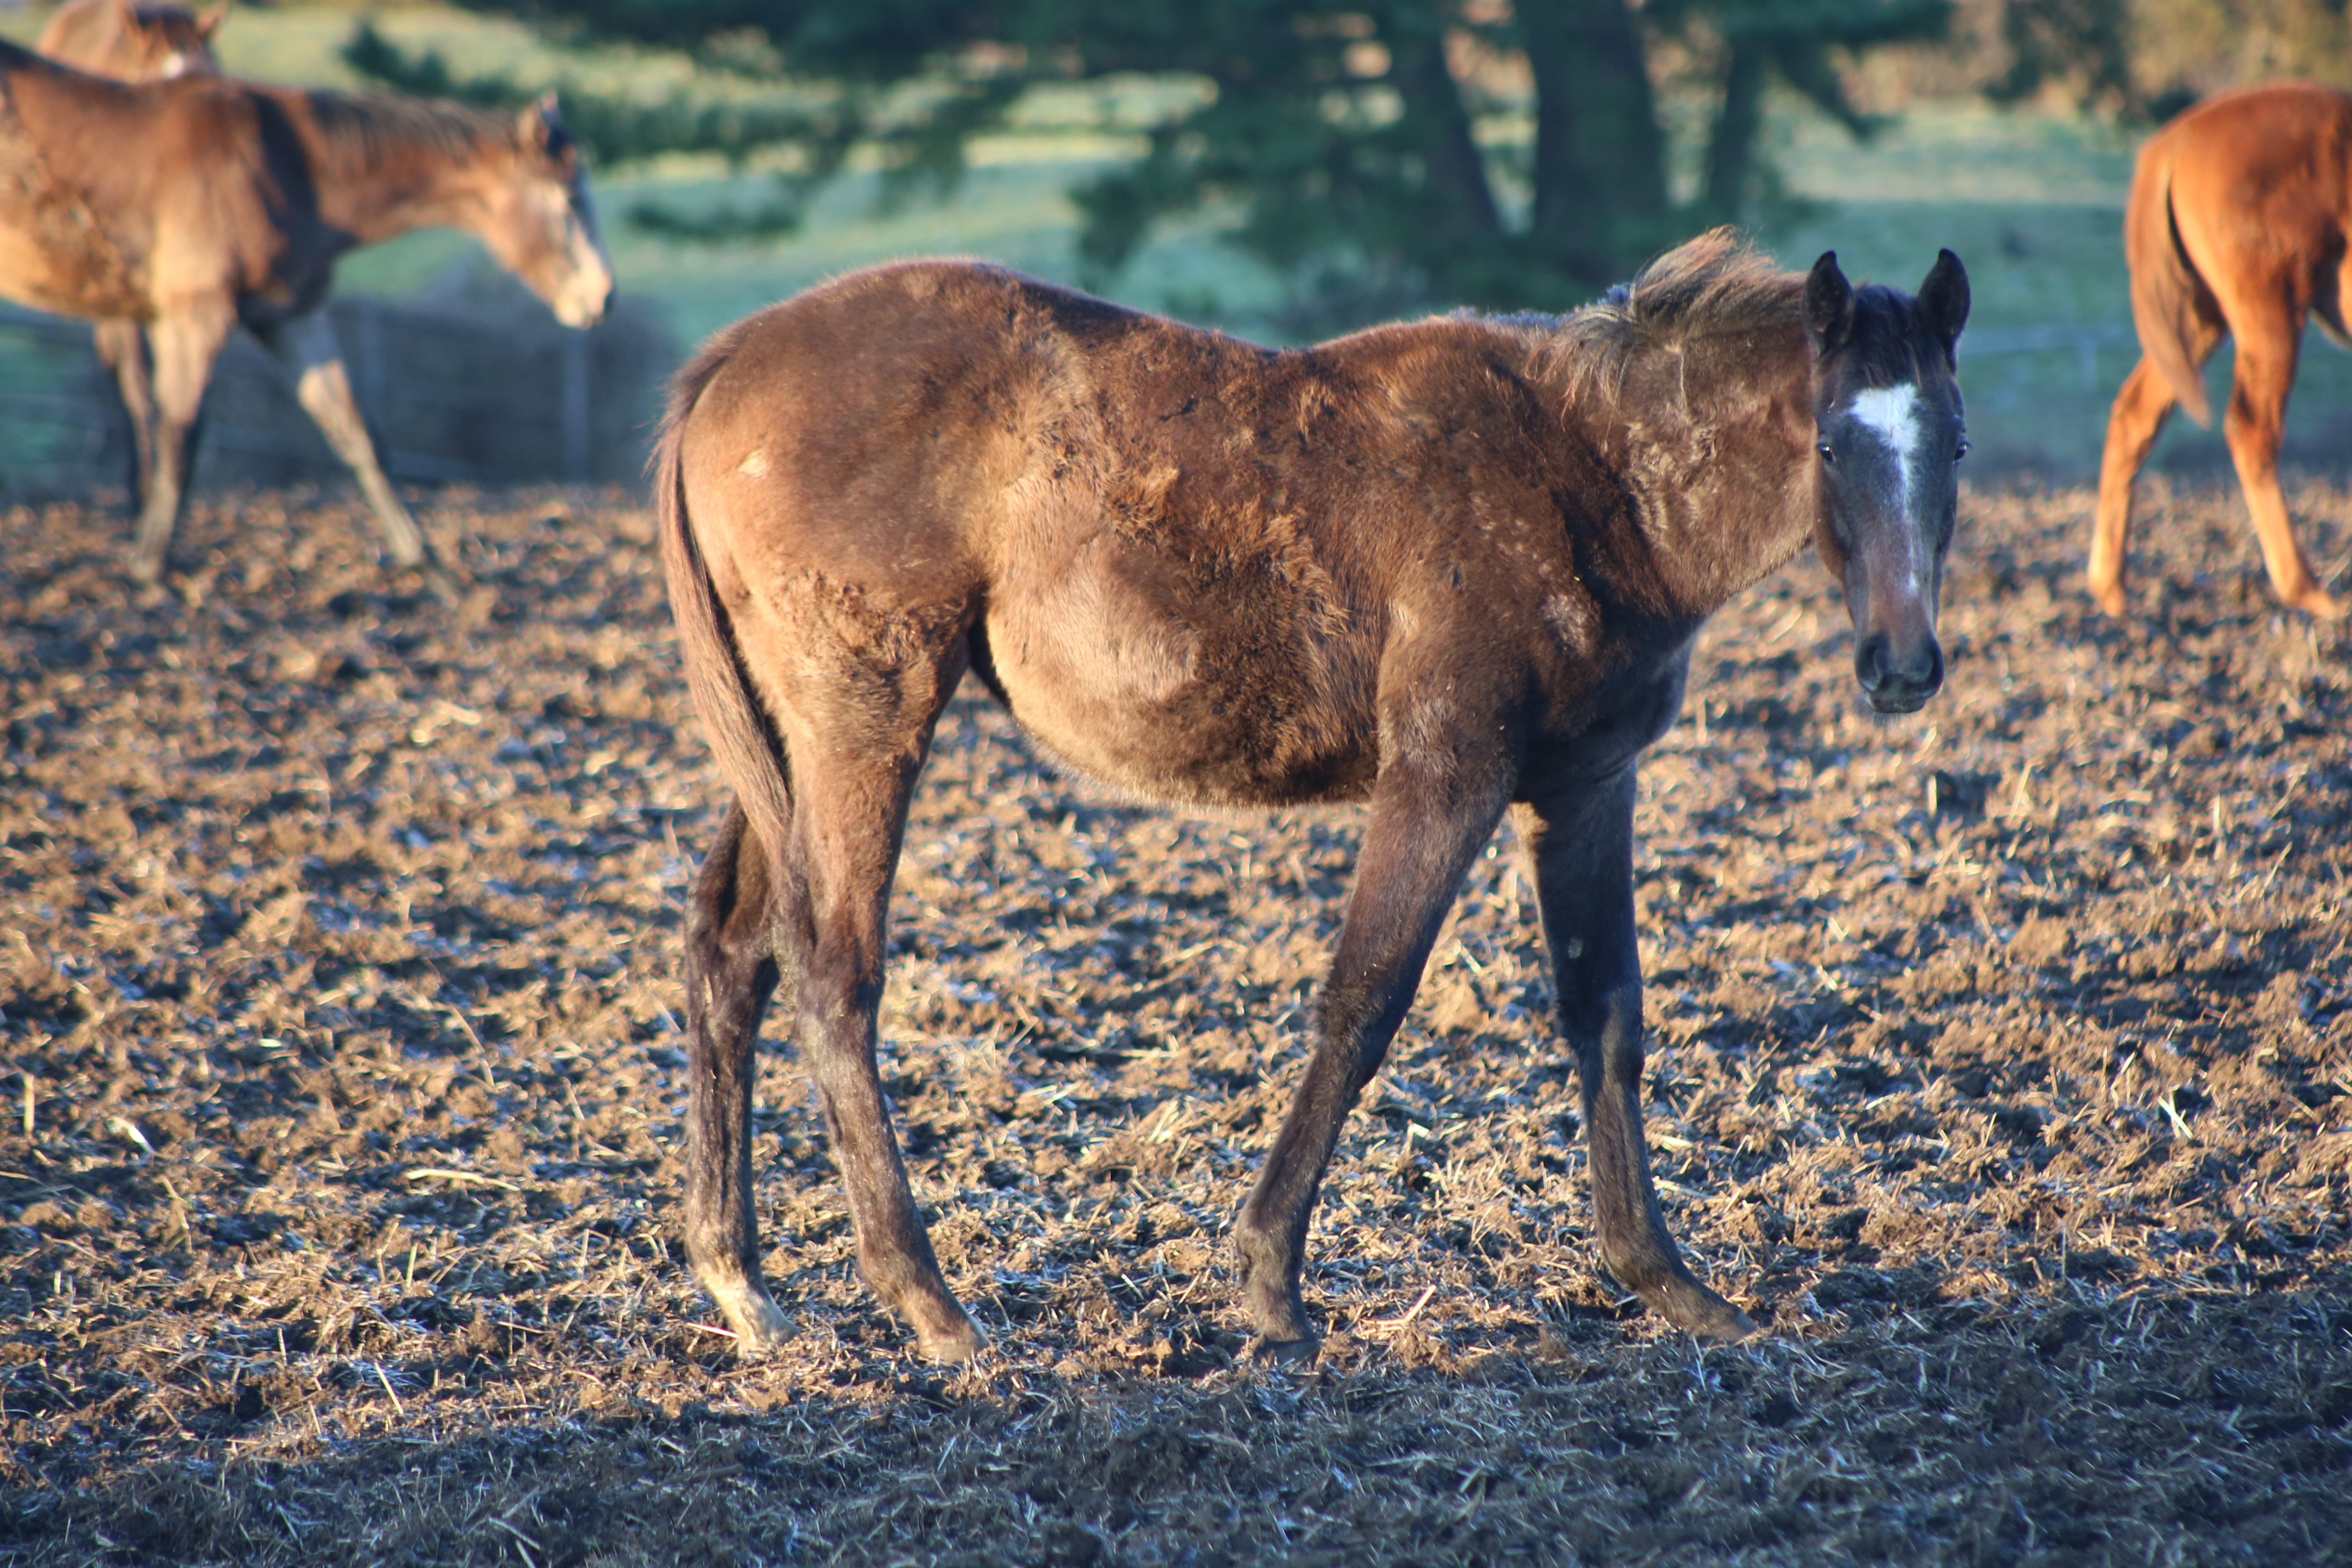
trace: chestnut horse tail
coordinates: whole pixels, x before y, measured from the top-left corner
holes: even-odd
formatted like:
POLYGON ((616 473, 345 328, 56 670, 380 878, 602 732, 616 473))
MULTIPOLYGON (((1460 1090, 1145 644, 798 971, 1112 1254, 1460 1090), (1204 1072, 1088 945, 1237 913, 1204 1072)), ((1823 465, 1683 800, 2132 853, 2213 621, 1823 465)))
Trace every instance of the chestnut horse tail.
POLYGON ((2199 334, 2200 297, 2208 291, 2181 245, 2171 203, 2172 142, 2160 135, 2143 152, 2130 192, 2124 232, 2135 323, 2144 353, 2152 361, 2183 407, 2201 426, 2210 425, 2211 413, 2200 367, 2194 361, 2194 344, 2199 334))
POLYGON ((659 532, 669 595, 692 696, 719 764, 773 865, 785 851, 792 816, 782 745, 751 689, 727 614, 720 605, 688 512, 681 465, 684 428, 704 388, 730 359, 740 328, 715 340, 677 374, 653 460, 659 532))

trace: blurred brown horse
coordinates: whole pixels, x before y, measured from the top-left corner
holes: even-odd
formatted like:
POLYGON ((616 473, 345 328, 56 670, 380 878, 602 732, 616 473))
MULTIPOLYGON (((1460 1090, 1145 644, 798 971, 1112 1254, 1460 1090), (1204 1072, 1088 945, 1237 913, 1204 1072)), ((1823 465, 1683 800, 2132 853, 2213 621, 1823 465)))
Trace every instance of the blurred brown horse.
POLYGON ((2107 614, 2124 613, 2126 550, 2135 478, 2176 402, 2202 425, 2210 420, 2201 368, 2226 334, 2236 339, 2234 384, 2223 426, 2273 587, 2280 600, 2316 616, 2340 616, 2346 606, 2317 582, 2294 536, 2276 471, 2284 416, 2306 321, 2314 318, 2339 344, 2352 345, 2352 94, 2288 82, 2230 94, 2196 107, 2167 125, 2140 151, 2124 228, 2135 320, 2144 355, 2115 401, 2105 443, 2088 573, 2091 590, 2107 614))
POLYGON ((686 941, 691 1080, 685 1236, 693 1266, 748 1350, 790 1331, 762 1280, 750 1165, 754 1037, 779 986, 843 1171, 863 1275, 936 1358, 968 1356, 980 1337, 939 1273, 890 1126, 875 1062, 888 894, 912 790, 940 714, 969 666, 1049 754, 1128 795, 1220 809, 1365 802, 1370 817, 1304 1079, 1235 1227, 1245 1309, 1265 1346, 1294 1354, 1313 1342, 1299 1289, 1309 1215, 1343 1120, 1381 1062, 1467 867, 1507 812, 1527 858, 1553 964, 1560 1026, 1578 1055, 1601 1258, 1654 1310, 1704 1339, 1749 1333, 1748 1319, 1690 1273, 1662 1220, 1643 1143, 1641 988, 1632 875, 1636 759, 1675 720, 1695 635, 1713 611, 1812 542, 1846 592, 1863 691, 1879 711, 1916 710, 1944 679, 1935 622, 1964 445, 1954 351, 1969 307, 1965 272, 1946 251, 1916 297, 1850 284, 1828 255, 1806 276, 1780 274, 1718 233, 1670 252, 1605 304, 1563 318, 1460 316, 1375 329, 1316 348, 1274 353, 974 263, 917 262, 849 275, 737 324, 681 373, 656 461, 665 557, 690 683, 736 801, 697 882, 686 941))
POLYGON ((395 562, 416 564, 427 555, 424 539, 382 471, 322 308, 345 252, 421 226, 449 226, 471 231, 570 326, 600 320, 613 287, 583 163, 550 99, 517 116, 444 103, 263 86, 198 74, 133 85, 92 77, 0 42, 0 296, 67 315, 143 324, 153 370, 153 469, 142 496, 131 570, 143 582, 160 577, 184 497, 192 433, 217 352, 238 323, 252 331, 294 378, 301 402, 362 482, 395 562))
MULTIPOLYGON (((218 74, 210 42, 226 16, 226 3, 201 14, 178 4, 134 4, 130 0, 68 0, 52 14, 35 46, 37 53, 88 73, 124 81, 165 79, 185 74, 218 74)), ((95 351, 120 387, 132 431, 132 497, 145 494, 152 474, 154 424, 151 374, 142 326, 135 320, 98 321, 92 330, 95 351)))
POLYGON ((199 13, 184 5, 128 0, 69 0, 53 12, 34 47, 38 53, 91 73, 131 81, 163 79, 184 74, 217 74, 210 43, 226 16, 226 3, 199 13))

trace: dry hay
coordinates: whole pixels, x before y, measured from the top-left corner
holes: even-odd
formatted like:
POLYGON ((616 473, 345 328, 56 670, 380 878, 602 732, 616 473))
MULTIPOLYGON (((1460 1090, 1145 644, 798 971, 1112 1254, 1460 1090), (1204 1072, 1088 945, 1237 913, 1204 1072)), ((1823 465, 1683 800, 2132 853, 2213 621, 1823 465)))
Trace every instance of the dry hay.
MULTIPOLYGON (((2352 1553, 2352 1303, 2346 1300, 2352 997, 2343 901, 2352 785, 2347 637, 2273 612, 2232 492, 2156 493, 2137 620, 2097 620, 2074 583, 2084 491, 1972 495, 1950 590, 1951 688, 1918 721, 1872 721, 1853 700, 1843 612, 1809 561, 1743 600, 1702 643, 1689 714, 1645 770, 1640 895, 1654 1034, 1651 1133, 1673 1226, 1769 1336, 1704 1353, 1629 1310, 1591 1263, 1573 1086, 1549 1031, 1527 895, 1502 853, 1479 863, 1389 1069, 1347 1131, 1316 1226, 1307 1297, 1332 1337, 1304 1376, 1243 1363, 1222 1237, 1299 1064, 1298 1027, 1351 864, 1352 817, 1209 824, 1101 804, 1038 767, 989 708, 961 700, 944 724, 899 882, 886 1069, 945 1268, 995 1343, 971 1371, 926 1369, 854 1280, 843 1197, 792 1064, 772 1058, 759 1137, 770 1274, 803 1337, 774 1362, 739 1366, 682 1271, 671 1226, 682 1076, 675 955, 683 888, 720 797, 681 700, 646 513, 616 495, 443 496, 426 525, 478 587, 454 613, 378 574, 350 503, 265 494, 191 519, 191 572, 153 605, 126 595, 114 519, 67 506, 0 519, 0 1560, 48 1563, 1234 1562, 2280 1562, 2352 1553)), ((2352 496, 2310 484, 2296 498, 2321 560, 2352 546, 2352 496)))

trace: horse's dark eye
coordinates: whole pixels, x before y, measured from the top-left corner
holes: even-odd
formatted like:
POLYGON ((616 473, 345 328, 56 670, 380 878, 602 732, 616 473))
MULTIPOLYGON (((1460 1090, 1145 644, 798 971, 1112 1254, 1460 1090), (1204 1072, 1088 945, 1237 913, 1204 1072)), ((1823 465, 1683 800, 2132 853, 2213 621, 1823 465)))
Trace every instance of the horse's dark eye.
POLYGON ((1969 450, 1969 442, 1963 437, 1958 442, 1955 453, 1954 461, 1957 463, 1967 455, 1969 450))
POLYGON ((1822 441, 1817 444, 1817 450, 1825 462, 1834 464, 1836 460, 1835 454, 1830 443, 1826 441, 1822 441))

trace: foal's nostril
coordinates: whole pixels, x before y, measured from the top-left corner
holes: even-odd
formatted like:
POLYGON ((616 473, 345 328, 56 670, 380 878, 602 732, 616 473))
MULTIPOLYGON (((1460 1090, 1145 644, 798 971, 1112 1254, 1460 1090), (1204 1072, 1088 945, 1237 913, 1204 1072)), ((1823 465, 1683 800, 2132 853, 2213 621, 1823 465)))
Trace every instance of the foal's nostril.
POLYGON ((1890 666, 1888 639, 1882 634, 1867 637, 1856 647, 1855 661, 1857 681, 1865 692, 1875 692, 1885 682, 1890 666))
POLYGON ((1916 683, 1926 693, 1932 694, 1940 689, 1945 677, 1945 661, 1938 643, 1930 639, 1925 649, 1924 668, 1916 683))

